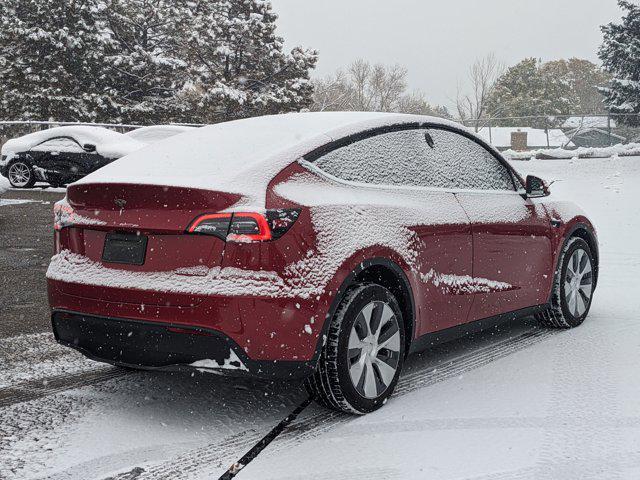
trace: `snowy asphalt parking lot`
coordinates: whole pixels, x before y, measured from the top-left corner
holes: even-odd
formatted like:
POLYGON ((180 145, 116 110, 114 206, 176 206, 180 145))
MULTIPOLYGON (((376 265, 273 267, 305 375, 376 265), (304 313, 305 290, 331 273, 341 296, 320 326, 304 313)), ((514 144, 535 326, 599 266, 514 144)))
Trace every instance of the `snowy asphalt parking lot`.
POLYGON ((382 410, 359 418, 328 411, 313 404, 305 406, 306 394, 299 383, 264 383, 200 374, 129 372, 86 360, 77 353, 57 346, 49 330, 44 274, 51 249, 51 207, 62 193, 6 191, 0 201, 0 479, 93 479, 218 478, 230 470, 247 479, 423 479, 640 479, 640 272, 640 158, 513 162, 520 172, 537 174, 551 182, 553 195, 574 200, 591 216, 598 230, 601 253, 601 274, 590 315, 584 325, 572 331, 547 331, 528 319, 497 332, 488 332, 443 345, 409 359, 394 396, 382 410), (299 416, 286 425, 280 423, 301 405, 299 416), (250 462, 242 457, 249 452, 257 454, 250 462))

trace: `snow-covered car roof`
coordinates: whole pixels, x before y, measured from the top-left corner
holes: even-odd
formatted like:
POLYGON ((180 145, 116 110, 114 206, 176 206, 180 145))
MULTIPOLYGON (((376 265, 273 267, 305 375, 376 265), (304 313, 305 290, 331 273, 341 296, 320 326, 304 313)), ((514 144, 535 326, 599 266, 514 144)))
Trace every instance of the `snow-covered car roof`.
POLYGON ((172 186, 238 193, 244 196, 243 205, 263 206, 267 187, 272 178, 281 170, 304 155, 334 140, 369 129, 405 123, 425 122, 461 127, 457 124, 439 118, 416 115, 351 112, 319 112, 315 113, 295 113, 251 118, 202 127, 150 146, 116 161, 78 181, 77 184, 116 183, 172 186))
POLYGON ((153 126, 141 127, 126 133, 124 135, 135 140, 148 144, 154 143, 179 134, 194 130, 197 127, 193 127, 176 125, 157 125, 153 126))
POLYGON ((80 145, 91 144, 95 145, 97 153, 107 158, 119 158, 147 146, 122 134, 106 128, 94 126, 77 125, 75 126, 68 126, 56 127, 31 133, 8 141, 2 146, 2 155, 25 152, 47 140, 60 137, 70 137, 77 141, 80 145))

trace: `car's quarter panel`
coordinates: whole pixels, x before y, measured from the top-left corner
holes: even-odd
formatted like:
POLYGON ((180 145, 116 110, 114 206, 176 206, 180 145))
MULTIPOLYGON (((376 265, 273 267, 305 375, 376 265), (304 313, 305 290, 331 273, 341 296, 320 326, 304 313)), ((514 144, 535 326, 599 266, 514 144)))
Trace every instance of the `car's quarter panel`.
MULTIPOLYGON (((368 260, 360 252, 380 255, 380 250, 393 253, 394 261, 405 266, 405 273, 411 281, 415 304, 416 318, 415 336, 465 322, 473 299, 473 292, 464 287, 471 281, 472 265, 472 244, 471 229, 468 218, 452 193, 422 188, 402 188, 391 186, 355 185, 330 179, 309 165, 293 165, 276 179, 272 187, 271 207, 275 208, 295 203, 309 209, 312 228, 318 238, 309 258, 304 264, 313 265, 312 273, 315 287, 327 286, 346 260, 353 258, 368 260)), ((351 271, 343 271, 344 279, 351 271)), ((331 292, 338 288, 339 283, 332 287, 331 292)))
POLYGON ((476 295, 469 319, 471 321, 546 303, 550 286, 553 280, 553 251, 551 227, 546 211, 539 201, 524 198, 515 192, 470 191, 456 193, 456 197, 470 218, 473 231, 474 264, 473 276, 494 282, 495 288, 490 288, 485 292, 479 291, 476 295))

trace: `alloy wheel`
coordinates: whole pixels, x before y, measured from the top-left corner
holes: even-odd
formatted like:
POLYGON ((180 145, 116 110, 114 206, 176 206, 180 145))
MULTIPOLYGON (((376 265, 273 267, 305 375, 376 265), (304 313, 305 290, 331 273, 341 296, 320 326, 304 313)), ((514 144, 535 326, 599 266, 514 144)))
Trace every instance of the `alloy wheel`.
POLYGON ((355 389, 362 396, 369 399, 377 398, 385 392, 395 377, 400 357, 400 335, 398 321, 392 309, 387 303, 380 301, 373 301, 365 306, 357 316, 350 333, 348 345, 348 361, 350 378, 355 389))
POLYGON ((574 317, 578 318, 582 316, 588 308, 590 303, 593 289, 593 272, 590 258, 585 250, 578 248, 573 253, 567 265, 564 282, 564 292, 565 300, 568 310, 574 317))
POLYGON ((20 188, 28 185, 31 180, 31 173, 30 169, 25 163, 18 162, 11 165, 8 172, 8 177, 12 186, 20 188))

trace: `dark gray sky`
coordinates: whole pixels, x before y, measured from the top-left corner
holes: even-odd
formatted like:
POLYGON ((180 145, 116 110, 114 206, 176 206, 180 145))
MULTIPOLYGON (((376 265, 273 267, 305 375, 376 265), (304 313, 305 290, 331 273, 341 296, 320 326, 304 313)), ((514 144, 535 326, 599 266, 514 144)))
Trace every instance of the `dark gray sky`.
POLYGON ((616 0, 337 0, 272 0, 273 8, 279 15, 279 34, 285 38, 287 48, 299 45, 320 50, 320 60, 315 75, 324 76, 360 57, 376 62, 398 63, 408 68, 410 88, 422 90, 431 102, 451 106, 459 81, 462 86, 469 67, 476 58, 493 51, 505 64, 510 65, 528 56, 549 60, 574 56, 598 62, 597 49, 602 39, 599 25, 621 18, 616 0))

